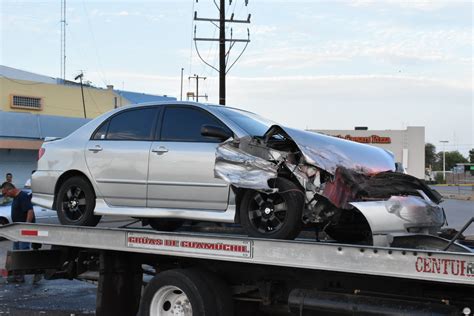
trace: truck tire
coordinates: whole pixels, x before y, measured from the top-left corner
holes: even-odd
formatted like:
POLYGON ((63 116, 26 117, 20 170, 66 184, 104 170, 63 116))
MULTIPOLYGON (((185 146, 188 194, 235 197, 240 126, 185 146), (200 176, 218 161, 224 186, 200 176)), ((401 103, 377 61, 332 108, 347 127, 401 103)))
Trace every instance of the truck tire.
POLYGON ((240 206, 239 212, 241 224, 250 236, 261 238, 286 239, 294 239, 300 233, 302 224, 302 213, 304 205, 304 194, 298 186, 290 180, 284 178, 270 179, 270 186, 279 190, 275 193, 268 194, 253 190, 249 190, 244 193, 240 206))
POLYGON ((192 269, 204 278, 212 292, 212 295, 214 298, 216 306, 216 316, 230 316, 234 315, 234 304, 231 291, 229 286, 219 277, 214 273, 203 270, 196 270, 192 269))
POLYGON ((173 315, 172 312, 183 315, 217 316, 215 300, 213 296, 213 292, 204 278, 195 270, 175 269, 159 273, 149 282, 144 291, 141 301, 139 315, 142 316, 150 316, 173 315))
POLYGON ((178 229, 183 225, 184 221, 182 220, 167 219, 163 219, 159 218, 160 219, 148 219, 148 223, 154 230, 161 231, 174 231, 178 229))
POLYGON ((88 181, 82 177, 71 177, 62 184, 58 192, 56 203, 57 212, 60 223, 64 225, 89 226, 96 226, 102 217, 94 215, 95 203, 95 195, 92 187, 88 181))

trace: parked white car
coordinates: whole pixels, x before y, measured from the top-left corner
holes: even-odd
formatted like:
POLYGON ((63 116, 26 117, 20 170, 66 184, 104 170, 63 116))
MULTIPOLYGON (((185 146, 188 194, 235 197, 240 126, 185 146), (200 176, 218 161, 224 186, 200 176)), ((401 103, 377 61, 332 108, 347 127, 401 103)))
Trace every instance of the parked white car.
MULTIPOLYGON (((3 201, 3 195, 0 194, 0 225, 3 225, 8 224, 12 222, 11 217, 11 208, 12 200, 7 203, 2 203, 3 201)), ((57 212, 40 206, 34 205, 34 209, 35 215, 36 220, 40 219, 51 218, 56 218, 57 216, 57 212)), ((28 190, 23 190, 25 191, 31 194, 32 193, 28 190)))

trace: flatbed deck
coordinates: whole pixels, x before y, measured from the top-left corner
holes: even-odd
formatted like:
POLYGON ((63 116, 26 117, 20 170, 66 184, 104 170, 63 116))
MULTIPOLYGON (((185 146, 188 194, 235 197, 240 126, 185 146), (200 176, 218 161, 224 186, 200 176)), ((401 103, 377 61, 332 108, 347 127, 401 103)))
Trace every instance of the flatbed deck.
POLYGON ((464 253, 355 245, 299 240, 294 241, 261 239, 225 234, 193 233, 185 232, 161 232, 132 228, 115 228, 63 226, 59 225, 17 223, 0 227, 0 235, 13 241, 20 241, 60 246, 153 255, 193 258, 274 266, 338 272, 448 283, 474 285, 474 253, 464 253))

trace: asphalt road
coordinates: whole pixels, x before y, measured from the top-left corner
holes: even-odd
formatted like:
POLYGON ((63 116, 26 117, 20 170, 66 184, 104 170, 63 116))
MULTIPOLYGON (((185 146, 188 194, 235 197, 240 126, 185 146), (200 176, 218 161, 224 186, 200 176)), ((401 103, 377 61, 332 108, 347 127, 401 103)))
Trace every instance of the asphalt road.
MULTIPOLYGON (((50 281, 42 280, 37 285, 32 285, 32 278, 28 275, 26 283, 19 285, 7 284, 5 278, 0 277, 0 315, 31 316, 55 316, 88 315, 94 314, 97 286, 94 284, 73 280, 56 280, 50 281)), ((450 228, 460 229, 468 219, 474 216, 474 201, 445 200, 442 204, 446 212, 449 225, 450 228)), ((118 227, 131 221, 123 218, 114 218, 105 218, 101 221, 100 226, 111 227, 118 227)), ((0 241, 0 266, 5 262, 7 250, 11 249, 11 241, 0 241)), ((468 235, 474 235, 474 227, 470 227, 465 234, 468 235)), ((55 219, 43 221, 43 222, 52 223, 58 223, 55 219)))
POLYGON ((457 186, 441 185, 437 185, 435 186, 430 186, 434 189, 441 193, 453 194, 468 195, 474 194, 474 185, 470 186, 457 186))

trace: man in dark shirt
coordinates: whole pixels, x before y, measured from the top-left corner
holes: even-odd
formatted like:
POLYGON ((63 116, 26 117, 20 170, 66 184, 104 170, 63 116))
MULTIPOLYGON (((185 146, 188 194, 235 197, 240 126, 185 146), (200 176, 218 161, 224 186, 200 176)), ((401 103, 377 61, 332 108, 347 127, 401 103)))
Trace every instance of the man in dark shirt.
MULTIPOLYGON (((12 183, 8 182, 4 182, 1 187, 3 195, 9 197, 13 198, 13 202, 11 208, 11 214, 12 222, 22 222, 35 223, 35 216, 33 206, 30 197, 27 193, 16 188, 12 183)), ((24 242, 13 242, 13 250, 26 250, 30 248, 30 243, 24 242)), ((24 275, 14 275, 13 279, 9 279, 9 281, 20 282, 24 282, 24 275)))

